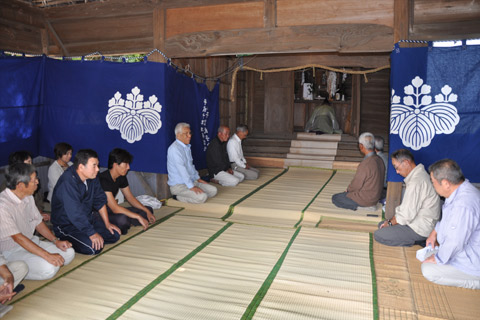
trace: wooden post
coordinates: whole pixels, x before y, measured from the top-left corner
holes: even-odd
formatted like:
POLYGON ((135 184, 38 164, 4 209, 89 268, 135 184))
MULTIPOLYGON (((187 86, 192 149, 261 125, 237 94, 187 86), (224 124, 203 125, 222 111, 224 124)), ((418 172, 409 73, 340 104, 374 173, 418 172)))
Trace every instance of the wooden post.
MULTIPOLYGON (((153 13, 153 47, 161 51, 166 54, 165 49, 165 25, 166 21, 165 17, 166 13, 164 8, 154 8, 153 13)), ((159 199, 168 199, 171 195, 167 182, 168 178, 168 174, 156 174, 155 196, 159 199)), ((149 57, 150 61, 161 62, 166 62, 163 56, 156 52, 149 57)))
MULTIPOLYGON (((394 0, 394 41, 395 43, 401 40, 406 40, 409 38, 410 12, 411 0, 394 0)), ((387 192, 385 214, 385 219, 391 219, 395 214, 395 209, 401 202, 402 186, 402 182, 387 182, 387 192)))

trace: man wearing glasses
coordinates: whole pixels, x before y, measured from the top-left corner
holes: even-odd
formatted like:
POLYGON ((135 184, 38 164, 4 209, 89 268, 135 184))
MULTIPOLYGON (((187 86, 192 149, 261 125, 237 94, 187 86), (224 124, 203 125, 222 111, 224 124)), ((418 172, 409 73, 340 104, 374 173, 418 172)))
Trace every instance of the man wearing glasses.
POLYGON ((401 204, 395 208, 395 216, 391 219, 380 222, 379 228, 374 234, 375 240, 383 244, 391 246, 411 246, 415 244, 423 244, 434 227, 440 216, 440 200, 431 182, 430 177, 422 164, 415 165, 413 154, 408 149, 401 149, 394 152, 391 157, 393 166, 398 174, 405 178, 405 192, 401 204))

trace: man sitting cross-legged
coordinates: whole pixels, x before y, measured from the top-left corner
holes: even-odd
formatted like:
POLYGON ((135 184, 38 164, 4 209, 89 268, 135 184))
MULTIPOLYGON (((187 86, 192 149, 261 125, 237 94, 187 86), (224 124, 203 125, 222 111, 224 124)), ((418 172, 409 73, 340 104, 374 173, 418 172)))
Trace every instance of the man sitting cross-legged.
POLYGON ((392 219, 384 221, 379 224, 379 228, 374 234, 375 240, 383 244, 393 246, 410 246, 424 242, 434 227, 440 215, 440 199, 436 193, 430 180, 430 176, 426 171, 423 164, 416 165, 413 156, 409 150, 405 149, 401 149, 394 152, 391 157, 393 166, 398 174, 405 178, 404 181, 406 186, 404 195, 401 204, 395 208, 395 214, 392 219))
POLYGON ((227 142, 230 136, 230 129, 225 126, 220 126, 216 137, 212 140, 208 146, 206 154, 206 160, 210 178, 217 180, 222 186, 235 186, 244 180, 244 175, 237 171, 235 171, 231 168, 227 151, 227 142))
POLYGON ((195 168, 193 161, 190 142, 192 134, 188 123, 178 123, 175 128, 176 139, 169 147, 167 153, 167 160, 168 182, 172 195, 176 197, 178 201, 193 203, 203 203, 209 198, 214 197, 217 193, 217 188, 200 178, 198 172, 195 168))
POLYGON ((51 220, 54 227, 55 234, 61 239, 67 240, 71 242, 75 251, 79 253, 92 255, 101 252, 105 244, 114 243, 119 240, 121 231, 118 227, 110 223, 106 207, 107 199, 98 179, 97 174, 99 170, 99 162, 97 153, 93 150, 89 149, 84 149, 78 151, 75 157, 73 166, 69 167, 59 179, 54 189, 52 200, 52 209, 51 220))
POLYGON ((29 164, 17 163, 8 167, 6 174, 7 188, 0 195, 0 251, 8 262, 20 260, 25 262, 29 269, 26 279, 33 280, 43 280, 51 278, 56 274, 62 265, 67 265, 73 260, 75 253, 70 242, 58 240, 43 221, 32 196, 37 188, 38 180, 34 165, 29 164), (40 240, 38 236, 34 236, 35 230, 49 241, 40 240))
POLYGON ((120 228, 122 234, 126 234, 131 225, 138 226, 142 225, 145 231, 148 227, 148 224, 156 221, 151 207, 146 207, 137 200, 130 190, 128 181, 126 176, 130 168, 130 164, 133 157, 127 150, 116 148, 109 153, 108 169, 98 175, 100 180, 101 185, 107 197, 107 209, 110 222, 114 224, 120 228), (120 189, 125 198, 133 207, 124 207, 119 205, 115 198, 120 189))

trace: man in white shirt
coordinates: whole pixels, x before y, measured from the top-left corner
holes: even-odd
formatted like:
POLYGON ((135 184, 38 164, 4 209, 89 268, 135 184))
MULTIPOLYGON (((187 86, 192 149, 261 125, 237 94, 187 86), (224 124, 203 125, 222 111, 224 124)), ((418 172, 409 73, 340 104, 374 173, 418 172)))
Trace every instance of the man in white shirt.
POLYGON ((410 246, 424 242, 434 227, 440 216, 440 200, 430 180, 430 177, 422 164, 415 165, 413 156, 409 150, 405 149, 396 150, 392 155, 392 164, 398 174, 404 177, 404 181, 406 186, 404 195, 401 205, 395 208, 395 214, 393 218, 380 223, 379 228, 374 234, 375 240, 383 244, 391 246, 410 246))
POLYGON ((241 143, 248 135, 248 127, 245 125, 240 125, 236 128, 236 132, 229 140, 227 146, 227 150, 232 169, 243 174, 246 180, 253 180, 258 179, 259 175, 259 170, 250 166, 244 157, 241 143))
POLYGON ((7 187, 0 195, 0 250, 5 258, 9 262, 18 260, 23 261, 27 264, 29 269, 26 280, 44 280, 52 278, 57 273, 61 266, 69 264, 73 260, 75 253, 70 242, 59 240, 44 223, 32 196, 38 185, 38 178, 33 165, 22 163, 18 163, 9 166, 6 173, 7 187), (35 230, 48 241, 40 240, 38 236, 33 235, 35 230))

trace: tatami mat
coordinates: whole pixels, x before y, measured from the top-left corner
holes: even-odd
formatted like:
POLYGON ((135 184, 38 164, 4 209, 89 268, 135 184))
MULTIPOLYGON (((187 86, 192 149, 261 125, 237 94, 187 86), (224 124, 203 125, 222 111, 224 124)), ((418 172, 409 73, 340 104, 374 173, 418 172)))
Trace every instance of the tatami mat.
POLYGON ((72 272, 57 280, 26 298, 15 303, 13 309, 7 316, 13 319, 105 319, 159 275, 167 270, 224 226, 225 222, 191 217, 185 217, 175 216, 137 236, 119 246, 92 260, 72 272))
POLYGON ((332 175, 333 171, 320 169, 290 167, 288 171, 279 178, 240 203, 234 208, 233 215, 227 219, 229 221, 270 226, 283 226, 292 227, 301 221, 302 216, 302 212, 313 199, 319 191, 332 175))
POLYGON ((242 315, 284 250, 295 230, 289 230, 240 225, 234 224, 213 242, 184 265, 182 269, 170 276, 146 295, 122 315, 121 319, 204 319, 215 320, 240 319, 242 315))
POLYGON ((223 217, 228 211, 230 206, 259 187, 266 183, 280 174, 284 171, 284 169, 274 168, 260 168, 260 175, 258 180, 246 180, 234 187, 224 187, 214 183, 218 190, 217 196, 209 199, 204 204, 193 204, 181 202, 173 199, 168 199, 167 206, 178 207, 182 207, 186 209, 192 209, 179 214, 187 214, 219 218, 223 217))
POLYGON ((292 245, 282 266, 265 297, 258 308, 253 319, 302 319, 306 320, 315 319, 372 319, 374 314, 373 305, 372 279, 369 252, 369 234, 304 228, 300 232, 292 245))
POLYGON ((316 226, 322 217, 331 217, 351 220, 355 221, 376 222, 378 223, 381 219, 382 215, 382 210, 379 204, 377 211, 369 211, 357 210, 355 211, 339 208, 334 205, 331 200, 332 195, 338 193, 345 192, 349 184, 355 175, 355 171, 337 170, 335 174, 331 180, 305 212, 302 224, 304 226, 316 226))
MULTIPOLYGON (((76 254, 74 259, 69 265, 61 267, 54 279, 62 276, 63 274, 67 273, 85 263, 91 259, 97 257, 90 255, 76 254)), ((53 280, 52 278, 48 280, 41 281, 35 280, 25 280, 22 282, 25 286, 24 290, 14 297, 13 301, 21 299, 26 295, 35 290, 47 284, 53 280)), ((106 252, 116 246, 143 231, 143 228, 140 226, 132 226, 129 231, 126 235, 121 235, 120 239, 117 243, 113 244, 107 244, 102 252, 106 252)), ((164 206, 159 209, 154 210, 154 214, 158 222, 167 217, 182 210, 181 208, 177 208, 167 207, 164 206)))

